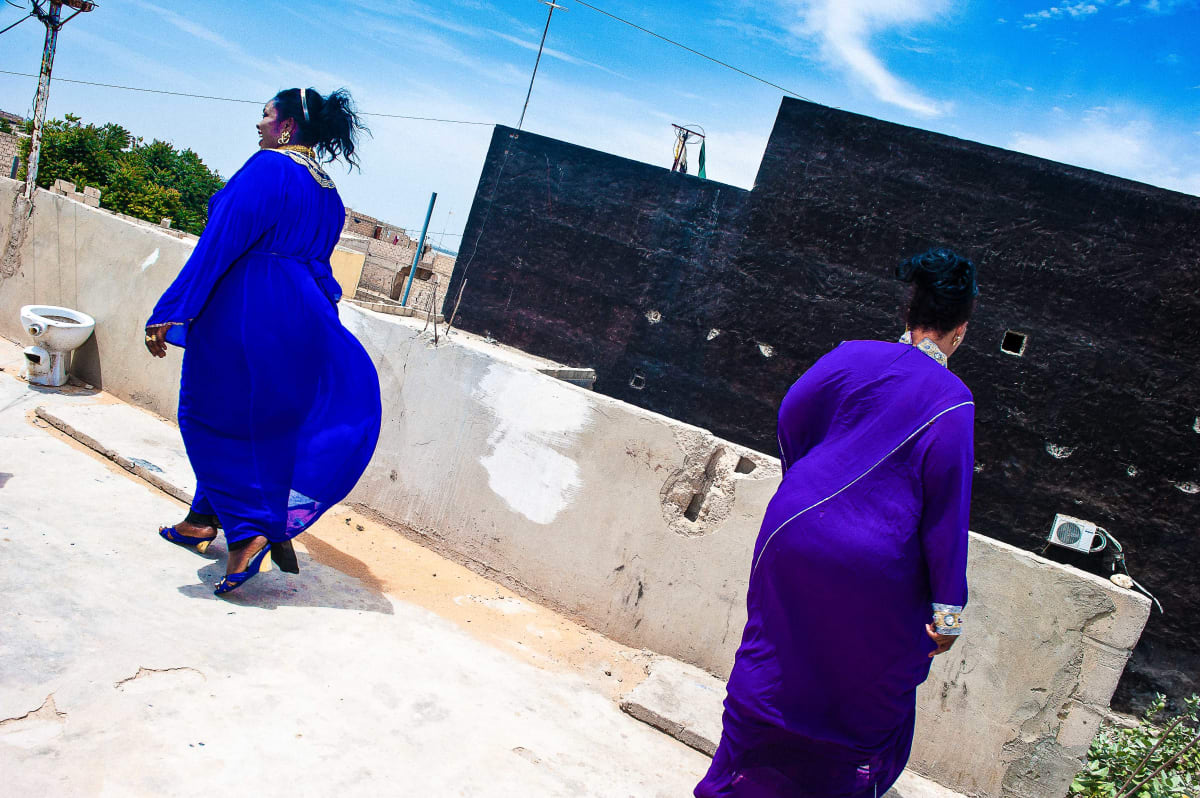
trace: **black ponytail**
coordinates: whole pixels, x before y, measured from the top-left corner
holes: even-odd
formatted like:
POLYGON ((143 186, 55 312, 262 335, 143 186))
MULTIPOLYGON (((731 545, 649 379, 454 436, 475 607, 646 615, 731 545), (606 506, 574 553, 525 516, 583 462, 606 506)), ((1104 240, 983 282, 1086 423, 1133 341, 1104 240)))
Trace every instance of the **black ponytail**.
POLYGON ((293 119, 297 126, 297 142, 311 146, 322 160, 329 162, 339 158, 350 168, 360 168, 359 160, 355 153, 361 132, 370 135, 370 130, 362 122, 347 89, 339 89, 324 97, 313 88, 304 89, 294 88, 280 91, 273 100, 276 106, 278 120, 293 119))
POLYGON ((936 248, 905 260, 896 267, 895 274, 897 278, 914 286, 907 314, 908 329, 931 329, 945 334, 970 319, 978 293, 975 264, 948 248, 936 248))

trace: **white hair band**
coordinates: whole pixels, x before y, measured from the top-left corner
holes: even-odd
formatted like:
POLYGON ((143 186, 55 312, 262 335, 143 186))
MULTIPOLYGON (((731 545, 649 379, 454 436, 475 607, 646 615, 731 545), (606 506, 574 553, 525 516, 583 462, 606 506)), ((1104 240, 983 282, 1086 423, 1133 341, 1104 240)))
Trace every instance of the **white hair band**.
POLYGON ((301 89, 301 100, 302 106, 303 116, 306 122, 310 122, 309 112, 307 107, 307 103, 306 99, 307 89, 301 89))

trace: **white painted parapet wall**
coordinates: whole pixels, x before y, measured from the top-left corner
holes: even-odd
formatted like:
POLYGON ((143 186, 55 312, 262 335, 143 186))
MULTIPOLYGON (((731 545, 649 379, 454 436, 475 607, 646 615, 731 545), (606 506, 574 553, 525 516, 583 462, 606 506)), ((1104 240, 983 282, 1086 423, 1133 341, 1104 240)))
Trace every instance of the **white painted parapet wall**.
MULTIPOLYGON (((425 538, 431 545, 629 645, 644 647, 727 676, 744 622, 744 596, 753 541, 780 474, 776 459, 715 438, 706 432, 536 373, 534 360, 456 332, 435 347, 420 323, 344 305, 341 314, 377 363, 383 389, 384 418, 379 450, 351 500, 425 538)), ((931 678, 920 691, 918 733, 911 766, 965 795, 1054 798, 1064 796, 1148 616, 1149 601, 1097 578, 975 534, 970 555, 971 600, 965 636, 951 652, 936 659, 931 678)), ((62 197, 40 192, 18 273, 0 281, 0 335, 22 341, 16 309, 30 302, 66 304, 96 317, 95 345, 80 350, 79 374, 123 399, 168 416, 174 413, 178 380, 178 352, 165 361, 152 360, 143 349, 141 327, 153 303, 185 261, 192 245, 152 226, 135 224, 62 197)), ((0 179, 0 201, 7 210, 18 183, 0 179)), ((0 214, 0 241, 8 241, 10 218, 0 214)), ((830 641, 813 641, 815 656, 828 649, 830 641)))

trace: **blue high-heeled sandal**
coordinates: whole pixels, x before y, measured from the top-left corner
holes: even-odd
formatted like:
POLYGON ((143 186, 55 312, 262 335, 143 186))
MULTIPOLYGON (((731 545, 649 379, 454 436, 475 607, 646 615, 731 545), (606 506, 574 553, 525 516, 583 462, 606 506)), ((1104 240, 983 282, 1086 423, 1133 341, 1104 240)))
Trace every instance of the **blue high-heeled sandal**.
POLYGON ((272 544, 268 542, 263 549, 252 558, 245 570, 227 575, 215 586, 214 595, 221 595, 233 591, 257 574, 270 570, 271 563, 268 558, 272 544))
POLYGON ((217 538, 216 534, 209 538, 199 538, 183 535, 177 532, 174 526, 159 527, 159 534, 165 540, 174 544, 193 549, 199 553, 204 554, 210 545, 217 538))

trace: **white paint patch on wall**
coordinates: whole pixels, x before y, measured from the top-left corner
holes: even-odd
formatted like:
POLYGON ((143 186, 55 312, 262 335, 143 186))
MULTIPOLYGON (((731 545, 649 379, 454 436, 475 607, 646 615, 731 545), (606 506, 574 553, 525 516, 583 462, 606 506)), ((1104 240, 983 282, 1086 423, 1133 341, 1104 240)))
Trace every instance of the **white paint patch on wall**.
POLYGON ((156 263, 160 255, 160 248, 155 248, 151 254, 140 264, 140 267, 143 272, 156 263))
POLYGON ((566 508, 582 486, 579 465, 565 453, 577 441, 580 433, 592 420, 589 399, 564 386, 549 382, 546 377, 499 364, 492 364, 474 392, 474 398, 491 411, 496 425, 487 440, 491 450, 479 460, 489 474, 489 486, 510 508, 536 523, 549 525, 566 508))

